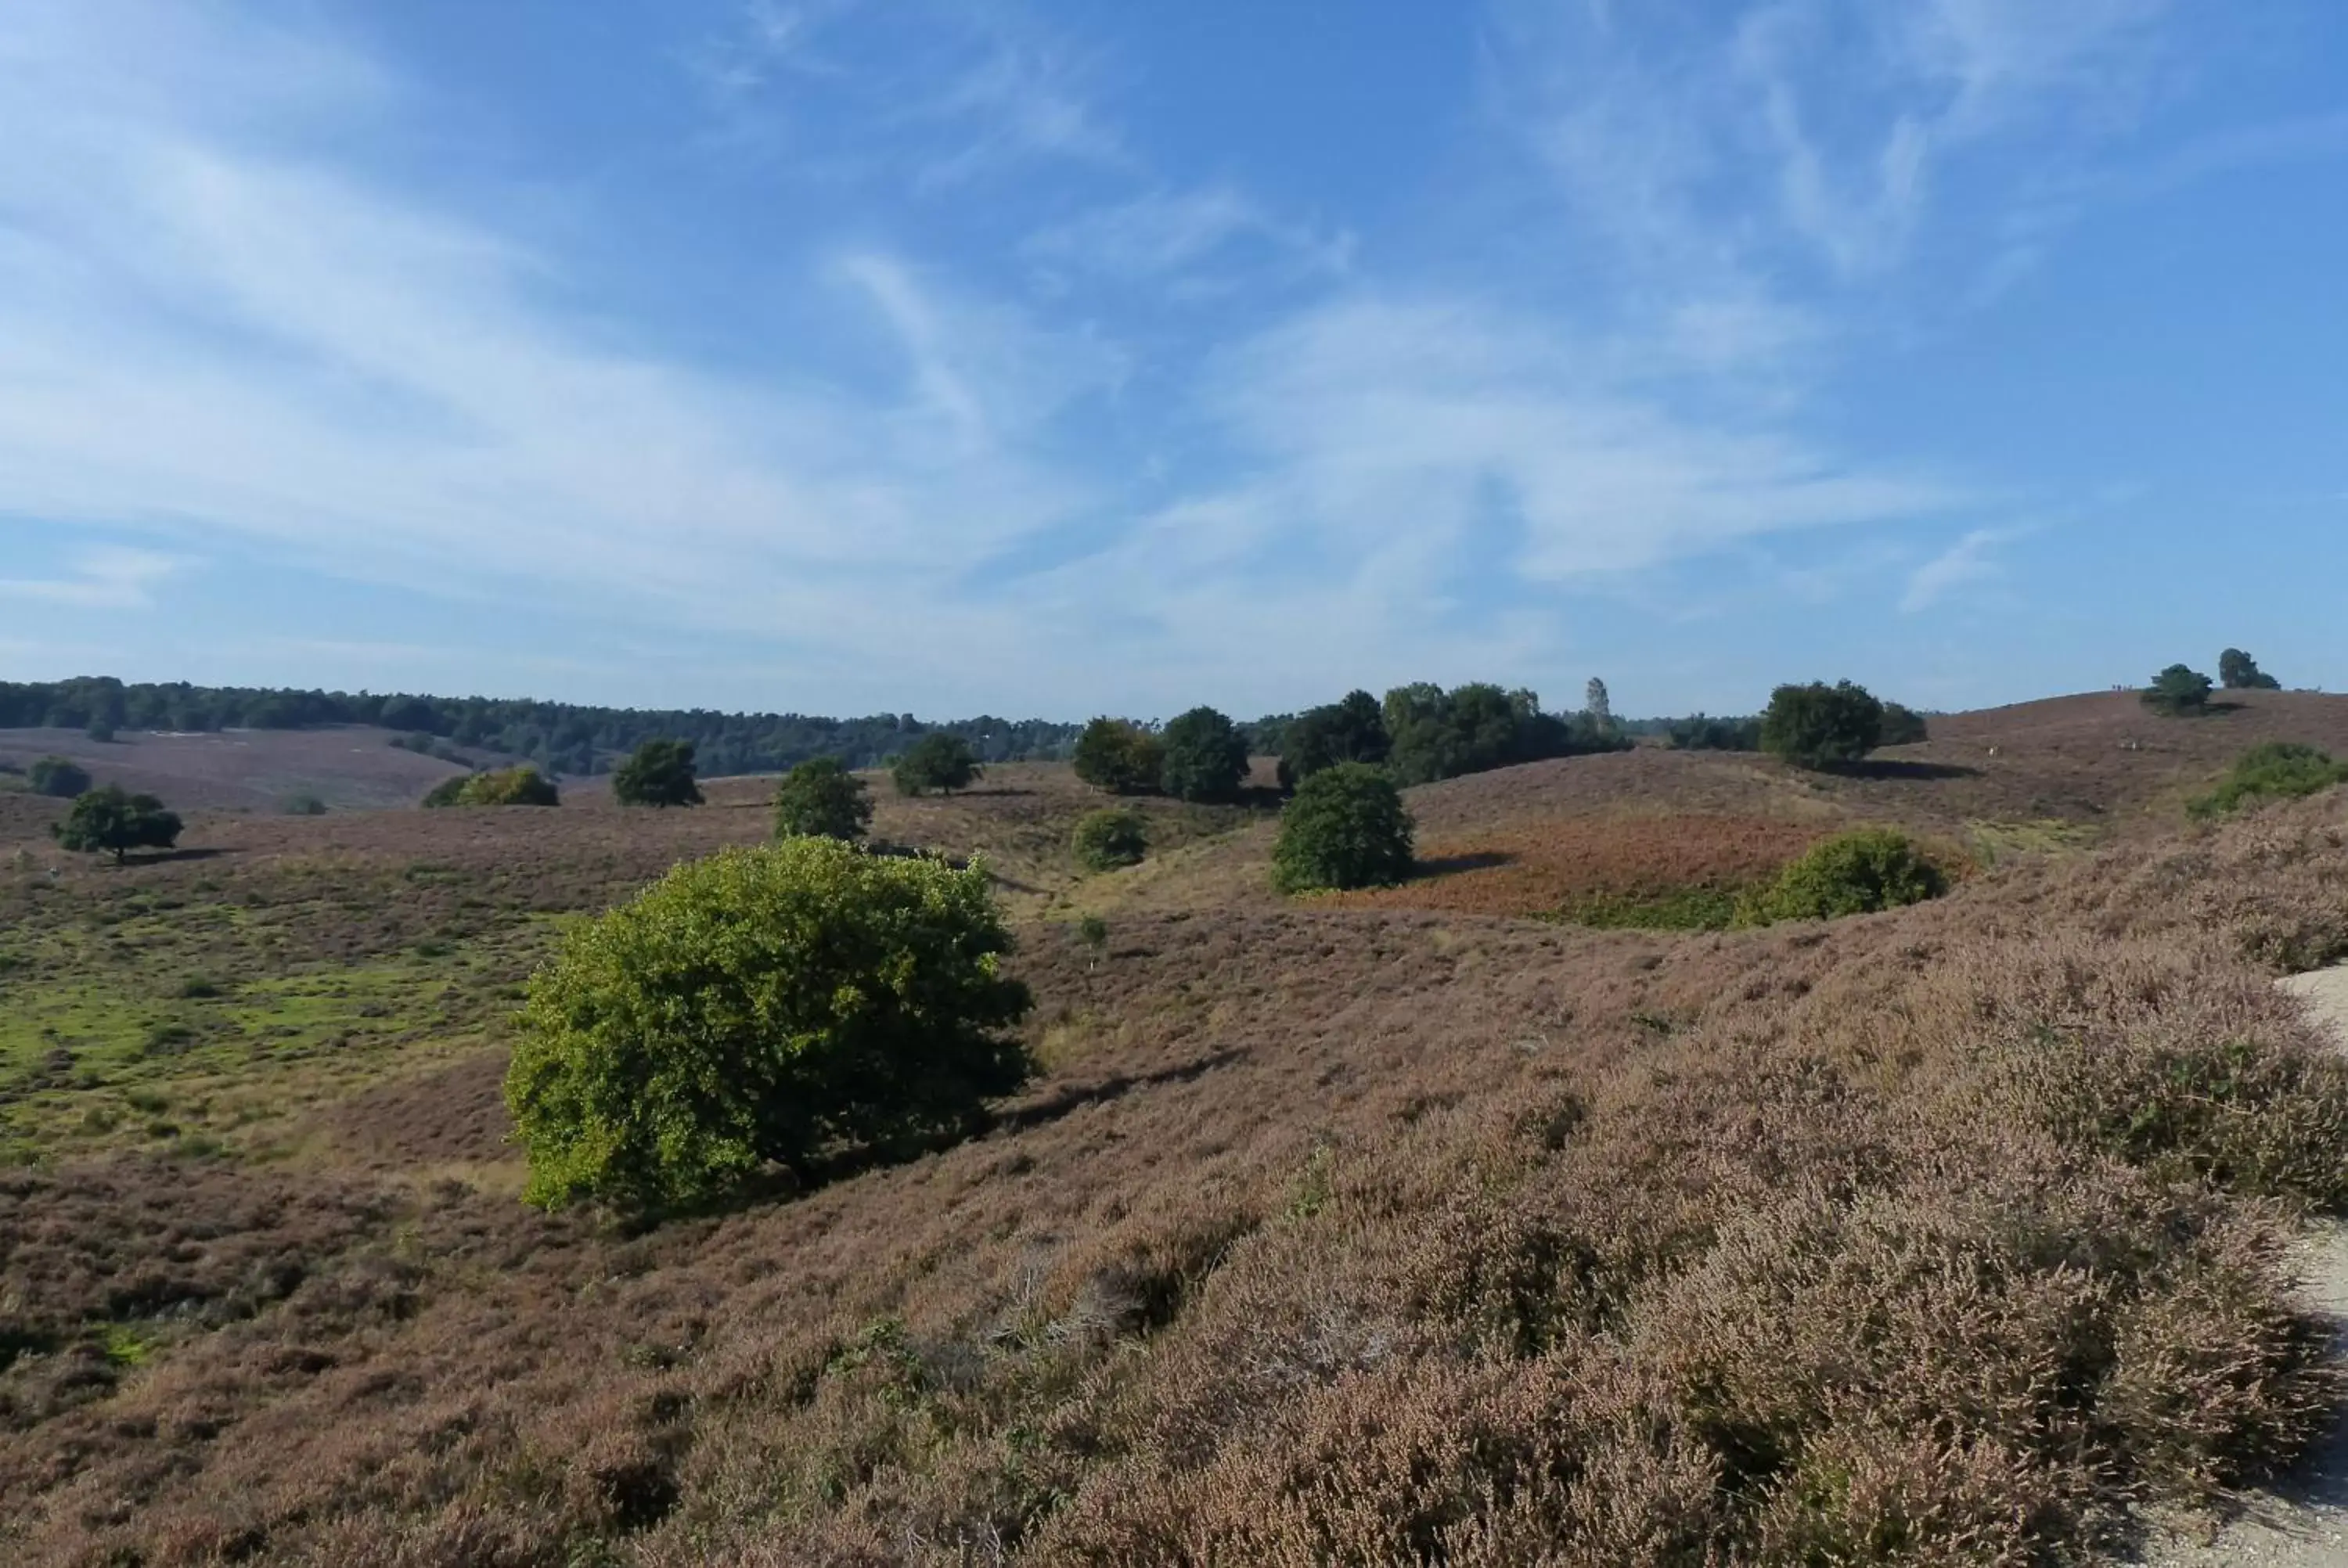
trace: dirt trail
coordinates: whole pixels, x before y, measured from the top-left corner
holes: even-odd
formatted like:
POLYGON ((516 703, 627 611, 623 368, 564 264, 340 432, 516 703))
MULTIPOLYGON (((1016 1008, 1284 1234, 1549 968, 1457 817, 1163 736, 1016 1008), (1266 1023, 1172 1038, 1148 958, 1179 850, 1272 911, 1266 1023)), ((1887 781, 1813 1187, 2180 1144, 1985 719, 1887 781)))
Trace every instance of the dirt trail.
MULTIPOLYGON (((2161 1542, 2146 1558, 2151 1568, 2340 1568, 2348 1563, 2348 1422, 2343 1422, 2294 1474, 2271 1490, 2253 1494, 2242 1513, 2204 1542, 2186 1538, 2161 1542)), ((2348 1226, 2333 1222, 2309 1231, 2302 1262, 2309 1300, 2338 1322, 2348 1337, 2348 1226)), ((2348 1049, 2348 967, 2293 978, 2282 983, 2332 1026, 2344 1049, 2348 1049)))

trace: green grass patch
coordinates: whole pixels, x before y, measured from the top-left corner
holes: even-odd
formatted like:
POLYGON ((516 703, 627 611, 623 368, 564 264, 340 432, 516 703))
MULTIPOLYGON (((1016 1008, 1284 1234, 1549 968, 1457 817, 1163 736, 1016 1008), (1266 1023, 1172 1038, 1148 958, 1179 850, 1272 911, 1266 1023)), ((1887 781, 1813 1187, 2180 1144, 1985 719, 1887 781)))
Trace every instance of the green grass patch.
POLYGON ((1578 899, 1559 911, 1555 917, 1565 923, 1603 929, 1725 930, 1735 923, 1740 895, 1737 889, 1700 886, 1630 893, 1595 893, 1578 899))
POLYGON ((2305 797, 2348 782, 2348 764, 2336 762, 2327 753, 2312 746, 2291 743, 2267 743, 2246 751, 2211 791, 2187 803, 2188 815, 2199 820, 2209 820, 2273 801, 2305 797))

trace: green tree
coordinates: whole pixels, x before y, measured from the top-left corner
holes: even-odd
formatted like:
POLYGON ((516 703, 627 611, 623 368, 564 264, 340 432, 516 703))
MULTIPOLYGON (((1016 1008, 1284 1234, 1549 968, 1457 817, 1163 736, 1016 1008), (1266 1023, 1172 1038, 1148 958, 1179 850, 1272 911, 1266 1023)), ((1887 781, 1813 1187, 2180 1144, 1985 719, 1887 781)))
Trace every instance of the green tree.
POLYGON ((1881 725, 1878 743, 1880 747, 1921 743, 1929 739, 1929 727, 1924 716, 1898 702, 1886 702, 1883 706, 1881 725))
POLYGON ((695 744, 689 740, 658 739, 644 741, 613 774, 613 794, 621 804, 661 807, 698 805, 705 801, 695 778, 695 744))
POLYGON ((1831 686, 1822 682, 1777 686, 1762 720, 1759 737, 1761 749, 1803 769, 1827 769, 1857 763, 1879 744, 1884 715, 1882 704, 1864 689, 1847 680, 1831 686))
POLYGON ((1147 826, 1139 813, 1128 808, 1107 808, 1088 813, 1078 821, 1072 835, 1072 849, 1079 862, 1089 870, 1103 872, 1139 863, 1145 856, 1148 845, 1147 826))
POLYGON ((2152 685, 2140 695, 2144 703, 2157 712, 2170 717, 2192 716, 2206 712, 2213 683, 2209 677, 2180 663, 2169 666, 2154 677, 2152 685))
POLYGON ((1390 752, 1390 740, 1381 705, 1369 692, 1356 689, 1338 702, 1308 710, 1289 723, 1281 739, 1280 774, 1283 786, 1292 788, 1316 773, 1343 763, 1384 764, 1390 752))
POLYGON ((867 785, 835 757, 819 757, 797 765, 779 782, 774 802, 777 837, 814 836, 853 842, 865 836, 874 810, 867 785))
POLYGON ((459 806, 553 806, 559 804, 559 788, 535 767, 525 764, 506 769, 456 775, 443 781, 426 794, 421 804, 427 808, 459 806))
POLYGON ((118 727, 115 722, 102 715, 90 718, 85 728, 86 737, 93 742, 109 744, 117 739, 118 727))
POLYGON ((120 786, 111 784, 78 794, 65 822, 52 825, 52 833, 63 848, 77 853, 110 853, 118 866, 131 848, 172 848, 182 829, 181 818, 151 794, 126 793, 120 786))
POLYGON ((1167 794, 1191 802, 1228 801, 1236 797, 1250 767, 1246 740, 1228 717, 1212 707, 1200 706, 1179 715, 1166 725, 1161 736, 1163 757, 1159 781, 1167 794))
POLYGON ((89 772, 66 757, 51 755, 36 759, 27 770, 27 781, 35 793, 55 798, 73 798, 90 789, 93 782, 89 772))
POLYGON ((2280 690, 2280 682, 2261 671, 2254 658, 2243 650, 2229 648, 2222 652, 2219 663, 2219 682, 2226 690, 2280 690))
POLYGON ((1586 685, 1584 711, 1593 727, 1601 730, 1611 729, 1613 723, 1609 690, 1602 679, 1593 675, 1586 685))
POLYGON ((1088 785, 1116 794, 1138 794, 1157 791, 1160 787, 1166 752, 1158 737, 1135 723, 1120 719, 1097 717, 1088 723, 1078 737, 1072 754, 1075 774, 1088 785))
POLYGON ((1413 825, 1392 780, 1382 771, 1366 764, 1346 763, 1321 770, 1302 782, 1283 810, 1272 861, 1273 884, 1284 892, 1352 888, 1396 883, 1407 876, 1412 864, 1413 825))
POLYGON ((830 838, 799 837, 681 865, 632 901, 569 933, 557 957, 531 979, 505 1090, 529 1163, 528 1201, 550 1207, 583 1198, 648 1210, 716 1197, 771 1162, 803 1169, 835 1144, 895 1149, 978 1124, 986 1100, 1012 1091, 1027 1077, 1029 1060, 1011 1030, 1031 1007, 1026 988, 1002 971, 1011 942, 982 864, 960 871, 933 857, 878 857, 830 838))
POLYGON ((968 744, 958 737, 941 731, 932 731, 922 736, 893 763, 891 775, 899 794, 915 797, 934 789, 950 794, 955 790, 968 787, 985 772, 968 744))
POLYGON ((1740 903, 1738 924, 1757 925, 1796 918, 1824 919, 1894 908, 1940 896, 1946 888, 1946 876, 1907 835, 1889 829, 1857 829, 1825 839, 1785 868, 1775 880, 1740 903))

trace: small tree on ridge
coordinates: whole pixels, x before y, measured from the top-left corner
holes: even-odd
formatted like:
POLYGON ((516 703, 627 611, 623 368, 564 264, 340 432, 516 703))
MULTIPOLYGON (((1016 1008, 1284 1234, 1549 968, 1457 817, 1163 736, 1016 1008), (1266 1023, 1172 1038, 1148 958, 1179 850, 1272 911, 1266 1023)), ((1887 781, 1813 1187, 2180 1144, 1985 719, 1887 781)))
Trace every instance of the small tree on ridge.
POLYGON ((52 826, 52 833, 63 848, 76 853, 110 853, 118 866, 131 848, 172 848, 182 828, 181 818, 151 794, 128 793, 118 785, 109 784, 77 795, 66 821, 52 826))
POLYGON ((695 744, 689 740, 658 739, 645 741, 613 774, 613 796, 621 804, 665 807, 699 805, 705 799, 695 778, 695 744))
POLYGON ((1846 679, 1831 686, 1822 682, 1777 686, 1760 724, 1761 749, 1798 768, 1820 770, 1858 763, 1879 744, 1884 720, 1883 705, 1863 688, 1846 679))
POLYGON ((1168 794, 1190 802, 1227 801, 1236 796, 1248 771, 1248 748, 1242 736, 1228 717, 1212 707, 1200 706, 1169 722, 1159 738, 1162 745, 1161 786, 1168 794))
POLYGON ((874 810, 866 784, 834 757, 819 757, 797 764, 779 784, 774 799, 776 836, 818 836, 852 842, 865 836, 874 810))
POLYGON ((934 789, 949 794, 958 789, 966 788, 985 772, 968 744, 956 736, 943 731, 932 731, 922 735, 893 763, 891 776, 899 794, 916 797, 934 789))

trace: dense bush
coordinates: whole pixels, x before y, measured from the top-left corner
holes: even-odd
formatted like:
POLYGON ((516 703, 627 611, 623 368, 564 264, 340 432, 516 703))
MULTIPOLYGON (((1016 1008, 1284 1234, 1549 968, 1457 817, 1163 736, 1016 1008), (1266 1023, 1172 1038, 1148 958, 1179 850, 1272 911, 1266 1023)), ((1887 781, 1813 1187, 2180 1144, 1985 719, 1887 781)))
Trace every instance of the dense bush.
POLYGON ((1080 864, 1093 871, 1106 871, 1137 864, 1144 858, 1148 847, 1147 825, 1139 814, 1128 808, 1107 808, 1088 813, 1078 821, 1072 836, 1072 848, 1080 864))
POLYGON ((1393 884, 1406 878, 1412 866, 1413 824, 1390 777, 1366 764, 1345 763, 1320 771, 1303 782, 1283 810, 1272 861, 1273 884, 1284 892, 1352 888, 1393 884))
POLYGON ((2227 690, 2279 690, 2281 682, 2260 670, 2255 659, 2245 651, 2229 648, 2221 655, 2219 665, 2219 681, 2227 690))
POLYGON ((280 803, 280 810, 283 815, 311 816, 325 815, 328 810, 326 803, 313 792, 297 792, 283 797, 280 803))
POLYGON ((1103 716, 1091 720, 1077 738, 1072 756, 1073 769, 1081 782, 1113 794, 1148 794, 1160 789, 1166 751, 1158 737, 1133 722, 1103 716))
POLYGON ((1758 716, 1737 718, 1717 718, 1700 713, 1669 723, 1665 732, 1673 749, 1742 752, 1760 752, 1762 721, 1758 716))
POLYGON ((1355 690, 1337 702, 1308 710, 1282 724, 1277 745, 1282 785, 1292 787, 1319 771, 1345 763, 1384 764, 1389 754, 1390 740, 1380 704, 1368 692, 1355 690))
POLYGON ((1924 716, 1900 703, 1887 702, 1883 704, 1881 725, 1877 743, 1882 747, 1921 743, 1929 740, 1929 725, 1924 716))
POLYGON ((1857 763, 1879 744, 1883 720, 1883 705, 1863 688, 1845 679, 1832 686, 1820 682, 1777 686, 1760 724, 1761 749, 1797 767, 1818 770, 1857 763))
POLYGON ((1159 739, 1163 750, 1159 785, 1169 794, 1191 802, 1227 801, 1236 797, 1249 769, 1249 754, 1244 738, 1228 717, 1211 707, 1201 706, 1182 713, 1166 725, 1159 739))
POLYGON ((847 769, 838 758, 816 758, 796 765, 778 784, 774 802, 776 836, 816 836, 854 842, 867 833, 874 809, 866 784, 847 769))
POLYGON ((1857 829, 1822 841, 1785 868, 1775 880, 1739 901, 1738 917, 1741 924, 1756 925, 1787 919, 1827 919, 1899 907, 1940 896, 1947 887, 1946 876, 1907 835, 1890 829, 1857 829))
POLYGON ((802 837, 682 865, 634 899, 569 934, 558 957, 532 979, 505 1091, 530 1164, 527 1200, 548 1207, 587 1197, 640 1208, 687 1204, 721 1194, 770 1162, 803 1168, 836 1144, 890 1145, 970 1127, 988 1100, 1024 1081, 1028 1060, 1008 1030, 1030 1007, 1026 988, 1001 972, 1011 941, 980 866, 959 871, 934 858, 882 858, 828 838, 802 837))
POLYGON ((901 794, 916 797, 933 790, 951 794, 954 790, 967 788, 985 772, 969 745, 959 737, 939 730, 924 734, 896 760, 891 770, 892 783, 901 794))
POLYGON ((2151 686, 2140 694, 2145 705, 2164 715, 2176 717, 2198 715, 2207 712, 2213 683, 2209 677, 2181 663, 2169 666, 2154 677, 2151 686))
POLYGON ((87 791, 77 796, 66 821, 52 825, 52 833, 63 848, 78 853, 109 853, 119 865, 131 848, 172 848, 182 829, 181 818, 151 794, 128 793, 117 784, 87 791))
POLYGON ((459 806, 552 806, 559 804, 559 788, 531 765, 521 766, 458 776, 443 781, 427 793, 421 804, 427 808, 459 806))
POLYGON ((1587 712, 1570 718, 1542 712, 1537 693, 1528 690, 1505 691, 1490 683, 1470 683, 1448 690, 1426 682, 1390 690, 1382 709, 1391 744, 1386 764, 1399 782, 1407 784, 1433 782, 1523 763, 1589 753, 1627 749, 1633 742, 1609 719, 1601 723, 1587 712))
POLYGON ((662 808, 701 804, 705 800, 696 782, 695 746, 691 741, 658 739, 645 741, 613 774, 613 798, 624 805, 647 805, 662 808))
POLYGON ((36 760, 27 770, 27 782, 35 793, 50 797, 69 799, 91 789, 93 781, 88 771, 69 759, 52 755, 36 760))
POLYGON ((2329 754, 2314 747, 2292 743, 2267 743, 2248 750, 2212 791, 2188 803, 2188 812, 2198 818, 2209 818, 2268 801, 2308 796, 2348 781, 2348 765, 2333 761, 2329 754))

